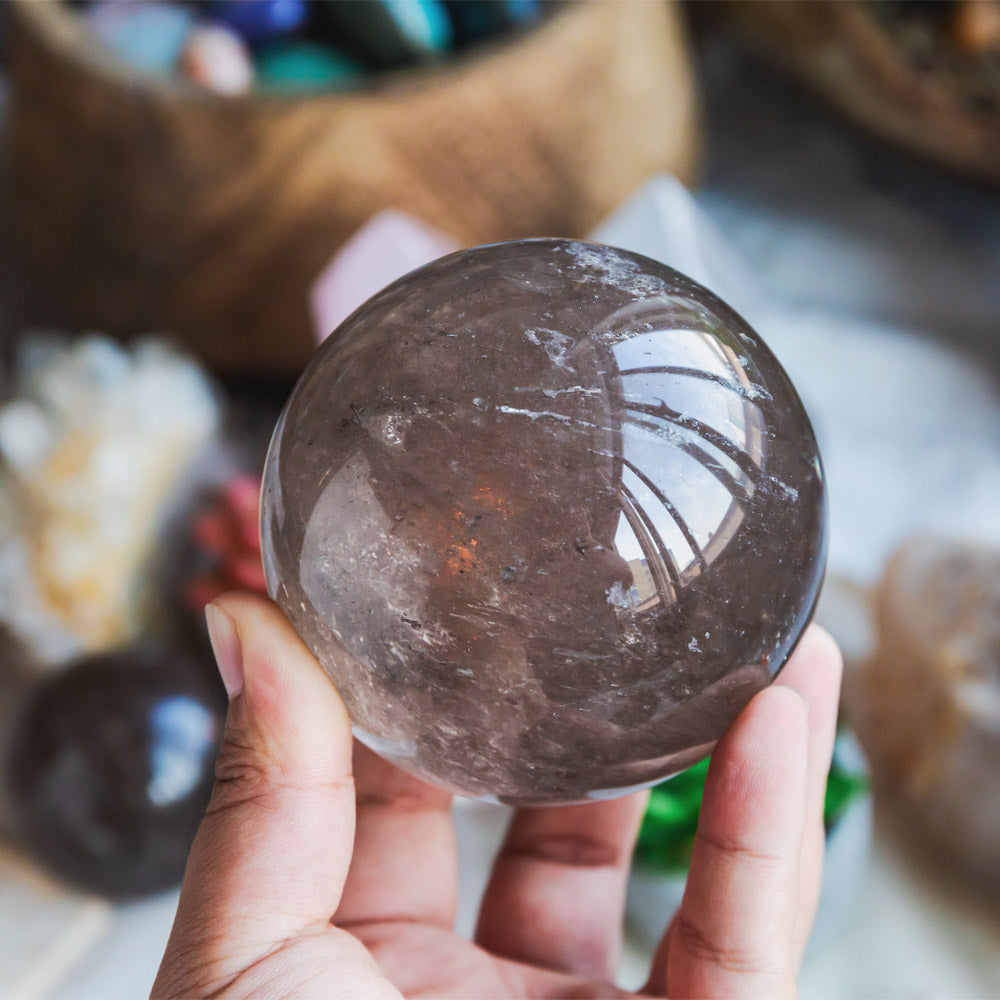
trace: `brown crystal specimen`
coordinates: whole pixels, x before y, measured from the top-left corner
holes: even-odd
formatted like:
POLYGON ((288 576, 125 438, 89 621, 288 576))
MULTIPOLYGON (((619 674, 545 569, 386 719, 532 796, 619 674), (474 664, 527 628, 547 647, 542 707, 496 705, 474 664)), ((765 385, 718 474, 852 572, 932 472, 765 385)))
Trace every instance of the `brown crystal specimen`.
POLYGON ((845 678, 845 705, 870 761, 877 790, 907 830, 932 845, 936 857, 952 860, 981 886, 1000 893, 1000 846, 996 834, 1000 821, 1000 550, 934 538, 913 538, 893 555, 873 597, 878 642, 873 655, 845 678))
POLYGON ((652 260, 606 247, 555 239, 490 245, 451 255, 401 279, 362 306, 322 346, 300 381, 275 431, 265 476, 262 516, 263 553, 269 588, 339 688, 362 740, 401 766, 459 791, 514 802, 571 801, 617 794, 676 772, 705 754, 736 713, 780 668, 811 613, 824 567, 824 493, 815 440, 800 402, 775 358, 740 318, 704 288, 652 260))

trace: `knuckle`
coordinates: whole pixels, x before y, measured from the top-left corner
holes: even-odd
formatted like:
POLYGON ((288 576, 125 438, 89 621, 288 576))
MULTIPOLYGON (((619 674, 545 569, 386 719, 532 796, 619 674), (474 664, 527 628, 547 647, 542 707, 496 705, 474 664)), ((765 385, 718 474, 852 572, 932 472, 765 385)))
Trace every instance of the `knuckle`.
POLYGON ((735 840, 726 839, 710 829, 699 828, 696 835, 697 841, 704 847, 716 854, 723 855, 741 862, 751 863, 761 867, 772 868, 783 866, 787 863, 787 858, 780 854, 766 851, 735 840))
POLYGON ((206 812, 210 814, 258 800, 274 783, 274 770, 269 761, 254 747, 227 730, 220 746, 215 765, 215 786, 206 812))
POLYGON ((206 811, 207 816, 249 805, 267 809, 279 809, 287 797, 308 794, 327 794, 348 795, 353 799, 356 790, 350 773, 319 773, 305 765, 299 769, 290 768, 280 755, 246 736, 238 727, 228 725, 224 734, 215 762, 215 784, 206 811))
POLYGON ((724 971, 741 975, 764 976, 775 976, 782 972, 782 962, 778 954, 770 955, 761 949, 726 943, 717 940, 700 925, 690 914, 679 913, 674 928, 674 944, 695 960, 707 963, 724 971))
POLYGON ((604 840, 579 833, 566 833, 531 837, 519 842, 512 842, 505 851, 507 856, 547 862, 567 867, 593 869, 618 867, 622 862, 622 850, 604 840))

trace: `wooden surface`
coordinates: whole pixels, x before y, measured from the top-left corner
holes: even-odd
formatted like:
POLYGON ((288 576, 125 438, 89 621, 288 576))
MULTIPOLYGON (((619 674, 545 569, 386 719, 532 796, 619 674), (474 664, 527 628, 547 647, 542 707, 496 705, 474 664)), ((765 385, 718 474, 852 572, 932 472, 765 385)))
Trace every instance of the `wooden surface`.
POLYGON ((147 77, 101 53, 74 12, 60 4, 16 0, 10 5, 10 208, 16 258, 43 288, 29 320, 61 321, 122 334, 151 329, 174 331, 216 366, 248 372, 298 370, 312 349, 305 297, 309 284, 340 243, 382 207, 401 208, 456 236, 463 245, 533 235, 581 235, 652 174, 663 169, 690 181, 699 157, 697 104, 677 7, 658 2, 569 3, 520 40, 487 48, 434 68, 390 75, 369 90, 296 99, 273 97, 219 98, 177 81, 147 77))

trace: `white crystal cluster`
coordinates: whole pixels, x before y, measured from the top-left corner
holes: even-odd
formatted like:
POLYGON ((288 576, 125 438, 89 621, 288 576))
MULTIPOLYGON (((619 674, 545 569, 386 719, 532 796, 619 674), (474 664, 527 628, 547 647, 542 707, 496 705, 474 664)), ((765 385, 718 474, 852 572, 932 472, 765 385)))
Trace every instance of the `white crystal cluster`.
POLYGON ((74 340, 56 334, 28 334, 23 340, 0 402, 0 617, 43 661, 56 662, 82 651, 107 648, 133 637, 138 629, 147 564, 170 496, 189 463, 218 427, 219 406, 207 376, 197 364, 160 340, 149 338, 130 349, 97 334, 74 340))

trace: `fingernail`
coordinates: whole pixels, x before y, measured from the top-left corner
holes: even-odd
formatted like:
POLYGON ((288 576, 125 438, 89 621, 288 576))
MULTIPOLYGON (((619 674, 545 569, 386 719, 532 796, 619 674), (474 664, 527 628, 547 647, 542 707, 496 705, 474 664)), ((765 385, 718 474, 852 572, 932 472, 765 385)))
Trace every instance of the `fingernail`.
POLYGON ((220 675, 230 700, 237 696, 243 688, 243 658, 238 632, 234 621, 224 610, 214 603, 210 603, 204 608, 210 641, 216 660, 220 675))

